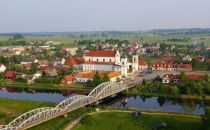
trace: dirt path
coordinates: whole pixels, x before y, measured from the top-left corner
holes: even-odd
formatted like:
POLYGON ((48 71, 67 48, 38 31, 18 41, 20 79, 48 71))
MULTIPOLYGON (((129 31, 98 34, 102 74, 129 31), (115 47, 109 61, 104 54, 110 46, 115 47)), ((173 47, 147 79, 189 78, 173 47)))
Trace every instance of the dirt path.
MULTIPOLYGON (((163 113, 159 113, 145 112, 141 112, 144 114, 160 115, 169 115, 180 116, 187 117, 198 118, 202 118, 199 116, 193 116, 187 115, 177 114, 163 113)), ((116 110, 103 110, 99 111, 86 114, 87 115, 91 115, 99 113, 112 112, 120 112, 131 113, 134 111, 130 111, 116 110)), ((71 129, 79 123, 83 117, 84 116, 86 115, 84 115, 80 117, 74 121, 67 127, 63 130, 70 130, 71 129)))

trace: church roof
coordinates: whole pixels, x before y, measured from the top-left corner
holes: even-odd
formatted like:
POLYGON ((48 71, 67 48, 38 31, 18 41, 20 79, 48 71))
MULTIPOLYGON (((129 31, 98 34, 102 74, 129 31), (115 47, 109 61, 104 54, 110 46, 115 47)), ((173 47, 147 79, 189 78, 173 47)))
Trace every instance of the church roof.
POLYGON ((132 55, 138 55, 137 52, 138 51, 134 51, 132 55))
POLYGON ((127 58, 127 56, 124 52, 121 57, 122 58, 127 58))
POLYGON ((115 57, 116 53, 116 51, 108 50, 99 50, 95 51, 89 51, 89 52, 84 55, 86 56, 99 57, 115 57))

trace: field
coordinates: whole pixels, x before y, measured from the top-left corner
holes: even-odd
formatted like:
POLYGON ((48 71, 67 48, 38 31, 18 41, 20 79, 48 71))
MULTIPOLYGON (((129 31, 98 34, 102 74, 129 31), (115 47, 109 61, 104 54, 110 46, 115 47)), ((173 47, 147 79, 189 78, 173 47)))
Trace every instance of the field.
MULTIPOLYGON (((203 42, 207 45, 210 45, 210 38, 209 34, 188 34, 190 35, 180 34, 172 35, 162 36, 150 34, 133 34, 129 35, 108 35, 108 37, 102 37, 100 36, 92 37, 89 35, 81 39, 80 36, 69 36, 57 35, 49 37, 47 36, 37 36, 39 37, 31 36, 27 36, 24 38, 28 43, 31 41, 37 41, 41 40, 52 41, 60 41, 60 43, 65 45, 66 46, 74 46, 73 43, 74 40, 78 40, 76 41, 83 40, 95 40, 99 39, 100 40, 105 41, 105 39, 109 39, 113 38, 114 39, 125 40, 129 40, 131 44, 131 42, 135 41, 140 44, 144 44, 146 42, 154 43, 152 42, 162 43, 163 41, 163 39, 166 44, 170 44, 185 45, 191 44, 194 42, 194 38, 197 43, 203 42), (184 37, 193 39, 191 40, 193 41, 183 42, 168 42, 167 39, 172 38, 184 38, 184 37), (201 36, 203 39, 205 36, 205 40, 200 40, 201 36), (140 39, 143 38, 143 40, 140 39)), ((10 38, 7 36, 0 36, 0 42, 8 40, 10 38)))
POLYGON ((152 114, 144 114, 141 116, 134 116, 130 113, 116 112, 112 112, 108 113, 101 113, 92 115, 88 115, 83 118, 81 122, 77 126, 72 129, 75 130, 124 130, 143 130, 147 129, 152 130, 154 126, 161 124, 163 122, 164 122, 168 125, 163 129, 178 130, 176 129, 183 130, 202 130, 204 129, 201 123, 201 119, 199 118, 179 116, 172 115, 152 114))
POLYGON ((26 112, 36 108, 43 107, 54 107, 56 104, 48 102, 39 102, 23 100, 13 99, 15 100, 11 99, 0 98, 0 125, 4 125, 7 124, 14 119, 20 115, 26 112))

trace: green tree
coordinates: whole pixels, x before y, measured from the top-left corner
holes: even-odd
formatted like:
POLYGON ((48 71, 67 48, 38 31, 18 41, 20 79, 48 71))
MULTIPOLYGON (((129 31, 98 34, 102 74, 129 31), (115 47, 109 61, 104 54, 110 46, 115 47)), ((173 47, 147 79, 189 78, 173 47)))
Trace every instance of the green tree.
POLYGON ((84 38, 84 34, 80 34, 80 38, 83 39, 84 38))
POLYGON ((95 87, 99 85, 100 83, 101 85, 101 79, 97 70, 96 72, 93 79, 93 86, 95 87))
POLYGON ((102 81, 105 82, 110 82, 110 79, 107 73, 105 73, 103 78, 102 81))
POLYGON ((191 91, 189 87, 187 85, 186 90, 186 94, 189 95, 191 94, 191 91))
POLYGON ((31 63, 30 73, 33 74, 38 70, 38 67, 36 63, 31 63))
POLYGON ((209 82, 209 75, 208 74, 204 74, 204 80, 207 82, 209 82))
POLYGON ((175 95, 179 93, 179 88, 177 86, 173 86, 169 89, 171 90, 171 94, 175 95))
POLYGON ((121 81, 119 77, 117 77, 116 80, 116 82, 120 82, 121 81))
POLYGON ((22 73, 23 71, 23 65, 21 64, 15 64, 15 71, 18 72, 22 73))
POLYGON ((146 82, 144 78, 142 81, 143 86, 144 85, 146 85, 146 82))
POLYGON ((206 130, 210 130, 210 124, 209 126, 210 122, 210 107, 209 106, 205 106, 204 109, 204 113, 205 114, 201 115, 202 119, 202 123, 205 125, 206 129, 206 130))
POLYGON ((43 49, 43 53, 46 58, 47 55, 47 50, 45 49, 43 49))
POLYGON ((166 89, 163 83, 160 83, 159 87, 157 88, 157 92, 161 94, 165 94, 166 90, 166 89))
POLYGON ((187 74, 186 73, 182 71, 180 75, 181 82, 186 83, 187 81, 187 74))
POLYGON ((140 39, 143 40, 142 36, 140 39))
POLYGON ((17 33, 13 36, 13 40, 23 39, 24 38, 22 34, 18 33, 17 33))

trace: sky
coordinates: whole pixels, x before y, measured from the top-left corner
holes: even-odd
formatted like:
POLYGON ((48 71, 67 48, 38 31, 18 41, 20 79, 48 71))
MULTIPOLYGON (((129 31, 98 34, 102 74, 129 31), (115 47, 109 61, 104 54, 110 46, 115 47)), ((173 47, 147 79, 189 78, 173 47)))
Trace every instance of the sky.
POLYGON ((163 29, 192 28, 210 28, 210 0, 0 0, 0 33, 21 32, 54 32, 77 31, 103 31, 115 30, 120 31, 135 31, 140 30, 163 29))

